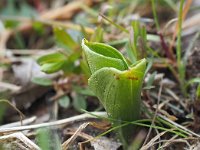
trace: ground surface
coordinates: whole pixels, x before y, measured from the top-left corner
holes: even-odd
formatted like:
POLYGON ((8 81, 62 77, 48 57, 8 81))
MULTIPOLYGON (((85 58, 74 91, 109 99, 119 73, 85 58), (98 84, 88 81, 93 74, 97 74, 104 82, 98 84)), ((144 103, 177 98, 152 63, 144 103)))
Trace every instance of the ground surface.
MULTIPOLYGON (((87 81, 90 75, 87 66, 83 60, 81 42, 83 38, 93 42, 99 42, 111 45, 117 49, 131 62, 130 51, 134 51, 134 45, 138 55, 137 59, 147 58, 149 70, 145 77, 141 95, 142 99, 141 120, 146 120, 137 126, 129 144, 129 149, 186 149, 197 150, 199 146, 200 133, 200 63, 199 10, 200 4, 198 0, 187 0, 184 4, 181 17, 180 1, 137 1, 133 2, 120 0, 115 1, 83 0, 67 1, 63 0, 51 1, 25 0, 19 3, 17 0, 9 1, 2 0, 0 5, 0 109, 1 124, 0 129, 0 144, 2 149, 90 149, 101 150, 106 149, 111 150, 124 149, 118 135, 108 119, 104 108, 88 87, 87 81), (51 58, 55 64, 50 64, 45 71, 39 64, 38 58, 57 52, 63 56, 53 55, 51 58), (147 33, 147 39, 140 34, 136 37, 137 33, 143 26, 147 33), (139 26, 134 27, 133 21, 141 22, 139 26), (21 118, 25 119, 21 127, 20 121, 21 118), (88 113, 93 111, 95 115, 88 113), (180 61, 176 58, 180 56, 180 61), (17 122, 15 125, 10 123, 17 122)), ((51 61, 47 59, 46 63, 51 61)))

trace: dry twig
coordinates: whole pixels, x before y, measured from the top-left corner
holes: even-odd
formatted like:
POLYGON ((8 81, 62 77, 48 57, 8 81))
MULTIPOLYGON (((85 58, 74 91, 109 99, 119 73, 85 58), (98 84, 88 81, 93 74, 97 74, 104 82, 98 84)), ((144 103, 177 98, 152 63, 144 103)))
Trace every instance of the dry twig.
POLYGON ((22 131, 24 130, 28 130, 40 128, 44 127, 55 126, 57 127, 62 125, 71 123, 72 122, 82 120, 88 118, 97 118, 94 116, 98 116, 105 117, 107 116, 106 112, 93 112, 91 113, 95 115, 85 114, 83 114, 64 119, 51 122, 44 123, 32 125, 24 126, 17 127, 7 128, 0 128, 0 134, 12 132, 22 131))

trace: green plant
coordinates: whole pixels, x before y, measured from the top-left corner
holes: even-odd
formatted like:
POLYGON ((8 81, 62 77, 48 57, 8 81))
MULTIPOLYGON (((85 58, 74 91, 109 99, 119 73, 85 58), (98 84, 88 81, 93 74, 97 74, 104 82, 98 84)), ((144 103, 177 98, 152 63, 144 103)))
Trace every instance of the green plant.
MULTIPOLYGON (((83 53, 91 72, 91 75, 88 81, 89 87, 99 99, 103 105, 107 112, 109 117, 110 117, 119 121, 113 121, 113 125, 116 126, 122 124, 123 121, 133 121, 138 119, 140 114, 141 93, 143 80, 145 74, 146 66, 146 59, 141 59, 143 60, 138 61, 134 64, 129 64, 126 60, 121 53, 120 53, 114 48, 108 45, 100 43, 90 42, 84 39, 82 42, 82 47, 84 51, 83 53)), ((124 140, 126 144, 134 130, 133 125, 128 125, 119 129, 119 133, 122 140, 124 140)))
POLYGON ((152 10, 153 14, 156 27, 157 31, 161 30, 160 29, 159 22, 158 24, 158 19, 156 11, 156 5, 155 7, 156 3, 155 5, 155 0, 151 0, 152 10))
POLYGON ((74 40, 66 30, 62 28, 54 28, 54 37, 58 47, 63 49, 56 52, 49 54, 45 55, 41 57, 37 60, 38 62, 41 66, 41 70, 47 73, 53 73, 58 71, 61 70, 66 74, 73 73, 77 73, 79 70, 80 66, 75 65, 75 61, 79 59, 81 55, 81 51, 79 47, 79 42, 74 40))
POLYGON ((199 83, 196 91, 196 96, 197 100, 200 100, 200 85, 199 83))
POLYGON ((131 25, 132 25, 132 31, 130 39, 127 43, 126 46, 126 50, 129 58, 132 63, 134 63, 144 57, 144 55, 146 55, 148 49, 147 42, 147 37, 146 28, 140 24, 141 23, 137 21, 133 21, 131 25))
MULTIPOLYGON (((80 44, 80 40, 78 39, 82 38, 82 33, 80 32, 76 32, 73 30, 66 30, 62 28, 54 28, 54 36, 57 46, 62 49, 49 54, 47 54, 42 56, 37 59, 38 64, 41 66, 41 70, 46 73, 50 74, 58 71, 62 71, 63 73, 63 77, 66 76, 70 77, 72 75, 78 75, 82 73, 83 72, 89 76, 90 75, 89 70, 86 63, 80 59, 82 50, 81 51, 80 44), (70 35, 73 34, 73 37, 70 35)), ((71 94, 72 100, 73 98, 72 104, 67 94, 63 93, 63 96, 60 97, 58 101, 60 106, 64 108, 68 108, 71 104, 76 110, 81 112, 82 109, 86 109, 87 107, 86 99, 86 95, 91 95, 91 92, 87 91, 86 92, 87 88, 83 87, 78 87, 80 86, 72 82, 72 87, 74 92, 73 97, 71 94)), ((54 85, 52 80, 46 78, 36 77, 32 79, 32 82, 44 86, 49 86, 54 85)), ((95 39, 99 39, 100 40, 102 35, 101 31, 95 31, 96 35, 97 35, 95 39)))
POLYGON ((56 131, 52 130, 49 128, 41 128, 37 130, 37 137, 36 135, 37 142, 41 149, 42 150, 47 150, 52 149, 61 150, 61 146, 60 142, 61 143, 58 135, 56 131), (52 142, 53 140, 53 144, 52 142))
POLYGON ((177 59, 177 63, 178 71, 180 79, 180 83, 181 89, 184 95, 185 93, 186 95, 185 79, 185 67, 186 67, 183 63, 183 62, 181 58, 181 40, 182 26, 182 22, 183 16, 182 18, 183 12, 183 10, 184 0, 181 0, 180 2, 180 6, 178 18, 178 28, 177 43, 176 51, 177 59))

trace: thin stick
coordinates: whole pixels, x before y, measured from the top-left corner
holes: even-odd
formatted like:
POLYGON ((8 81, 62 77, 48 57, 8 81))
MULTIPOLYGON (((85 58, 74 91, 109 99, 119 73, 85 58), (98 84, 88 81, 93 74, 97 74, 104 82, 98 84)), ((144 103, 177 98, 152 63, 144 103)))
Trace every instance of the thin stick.
POLYGON ((65 150, 66 149, 67 150, 72 142, 80 135, 77 135, 91 123, 86 122, 88 123, 85 123, 80 126, 79 127, 71 137, 66 141, 62 144, 62 149, 65 150))
POLYGON ((0 145, 5 145, 3 144, 7 145, 7 144, 11 145, 11 143, 14 145, 16 145, 15 149, 19 149, 19 148, 21 149, 20 143, 23 143, 24 146, 26 146, 26 149, 37 150, 41 150, 38 146, 29 139, 23 134, 20 132, 16 132, 18 133, 8 134, 10 135, 5 135, 0 137, 0 145), (20 140, 19 141, 19 142, 16 141, 20 140))
POLYGON ((158 134, 147 143, 146 145, 142 146, 140 150, 147 150, 151 147, 153 143, 156 143, 154 142, 166 133, 168 132, 166 131, 164 131, 158 134))
POLYGON ((9 53, 17 55, 34 55, 40 53, 44 54, 57 51, 60 49, 55 49, 51 48, 53 49, 6 49, 6 52, 4 53, 9 53))
POLYGON ((121 26, 117 24, 108 18, 104 15, 100 13, 99 15, 104 19, 109 22, 109 23, 113 25, 117 28, 126 33, 129 33, 129 31, 121 26))
POLYGON ((70 123, 74 121, 82 120, 88 118, 97 118, 94 116, 95 114, 96 116, 107 117, 106 112, 92 112, 94 115, 91 115, 86 113, 84 114, 79 115, 64 119, 51 122, 44 123, 32 125, 24 126, 9 128, 0 128, 0 134, 4 133, 13 132, 27 130, 35 129, 44 127, 55 126, 59 126, 65 124, 70 123))
MULTIPOLYGON (((17 121, 19 122, 15 122, 7 124, 0 126, 0 130, 2 128, 9 128, 14 127, 21 126, 21 121, 17 121)), ((32 117, 27 119, 21 120, 23 121, 23 125, 31 124, 32 123, 36 120, 36 116, 34 116, 32 117)))
POLYGON ((4 82, 0 82, 0 88, 3 89, 1 88, 12 90, 10 91, 16 92, 20 90, 21 88, 21 87, 13 84, 4 82))
POLYGON ((25 118, 25 115, 15 106, 9 101, 4 99, 0 99, 0 103, 1 102, 5 103, 9 105, 15 110, 19 113, 21 125, 23 125, 23 118, 25 118))

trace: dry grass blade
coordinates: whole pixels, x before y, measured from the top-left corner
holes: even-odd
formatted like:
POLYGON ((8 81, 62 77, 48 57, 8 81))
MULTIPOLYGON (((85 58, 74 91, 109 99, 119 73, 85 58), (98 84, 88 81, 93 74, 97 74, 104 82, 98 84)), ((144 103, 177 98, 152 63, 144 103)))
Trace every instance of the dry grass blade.
POLYGON ((170 140, 171 141, 175 140, 177 137, 177 135, 174 136, 170 139, 168 140, 170 141, 166 141, 167 142, 163 144, 162 147, 167 147, 170 142, 171 144, 170 140))
MULTIPOLYGON (((9 128, 14 127, 21 126, 21 121, 19 121, 17 122, 11 123, 3 125, 0 126, 0 128, 9 128)), ((26 119, 22 120, 23 124, 23 125, 27 125, 32 123, 36 120, 36 116, 33 116, 33 117, 26 119)))
MULTIPOLYGON (((162 80, 164 79, 161 79, 159 91, 158 96, 157 105, 155 113, 152 120, 151 126, 153 126, 156 118, 157 116, 158 110, 159 112, 159 107, 162 90, 163 86, 162 82, 163 84, 162 80)), ((144 146, 146 143, 147 142, 152 130, 152 127, 150 127, 150 128, 147 135, 145 140, 143 144, 144 146)))
MULTIPOLYGON (((167 143, 165 146, 165 144, 159 147, 159 149, 168 149, 166 148, 175 143, 184 143, 189 147, 191 147, 190 142, 189 144, 188 140, 198 140, 196 139, 187 138, 183 139, 176 139, 175 140, 176 136, 172 137, 171 139, 167 140, 160 140, 162 141, 152 143, 151 147, 155 145, 156 144, 158 144, 162 142, 163 143, 167 143)), ((190 149, 193 150, 195 149, 190 149)), ((195 150, 197 150, 196 148, 195 150)))
POLYGON ((166 23, 166 24, 162 30, 163 35, 167 34, 169 31, 168 32, 169 28, 169 26, 170 28, 172 24, 178 21, 178 18, 174 18, 172 19, 166 23))
POLYGON ((62 144, 62 150, 67 150, 69 148, 70 144, 72 144, 74 140, 78 137, 80 132, 87 127, 90 123, 85 123, 80 126, 79 127, 73 135, 66 141, 62 144))
MULTIPOLYGON (((81 137, 87 140, 85 141, 77 143, 79 144, 79 146, 80 150, 85 150, 84 148, 84 144, 88 143, 89 141, 91 145, 95 150, 104 150, 102 149, 109 150, 117 150, 121 145, 121 143, 117 142, 112 139, 108 138, 104 136, 100 136, 94 137, 85 133, 81 132, 77 134, 81 137)), ((73 134, 70 132, 66 133, 69 134, 73 134)), ((92 125, 93 127, 93 122, 89 125, 92 125)), ((94 127, 96 127, 95 125, 94 127)))
MULTIPOLYGON (((6 31, 1 31, 0 36, 0 61, 3 57, 4 59, 4 55, 7 41, 9 39, 11 32, 10 30, 4 30, 6 31)), ((3 71, 4 73, 3 69, 0 69, 0 81, 2 81, 3 77, 3 71)))
POLYGON ((85 5, 85 4, 89 6, 92 4, 92 1, 84 0, 81 0, 77 1, 73 1, 66 5, 60 8, 54 9, 44 13, 41 16, 41 18, 50 19, 68 19, 72 17, 75 13, 76 12, 80 10, 81 9, 81 5, 85 5))
POLYGON ((110 24, 115 26, 117 28, 126 33, 129 33, 129 31, 121 26, 117 24, 113 21, 104 15, 100 13, 99 15, 104 19, 110 23, 110 24))
POLYGON ((85 114, 83 114, 64 119, 51 122, 44 123, 32 125, 24 126, 17 127, 7 128, 0 128, 0 134, 11 132, 21 131, 26 130, 36 129, 44 127, 55 126, 57 127, 62 125, 72 123, 72 122, 82 120, 88 118, 97 118, 93 115, 104 117, 108 116, 106 114, 106 112, 93 112, 91 113, 95 115, 85 114))
POLYGON ((189 148, 190 146, 190 145, 188 141, 183 139, 175 139, 173 140, 167 140, 167 144, 163 146, 159 147, 162 149, 165 149, 172 144, 177 143, 185 143, 189 148))
POLYGON ((200 14, 199 13, 197 14, 193 16, 192 16, 186 20, 183 24, 183 29, 186 29, 184 30, 189 29, 191 28, 192 30, 192 27, 200 24, 200 20, 199 17, 200 19, 200 14))
POLYGON ((0 104, 2 102, 8 104, 9 105, 15 110, 19 113, 21 125, 23 125, 23 118, 25 118, 25 115, 17 108, 10 102, 8 100, 0 99, 0 104))
POLYGON ((140 150, 148 150, 153 144, 153 143, 166 133, 167 133, 167 131, 163 131, 165 132, 162 132, 158 134, 147 143, 146 145, 142 146, 140 150))
POLYGON ((21 87, 10 83, 0 82, 0 88, 3 89, 8 89, 12 91, 12 92, 16 92, 20 90, 21 88, 21 87))
POLYGON ((200 135, 195 133, 192 131, 177 123, 173 121, 162 115, 158 114, 159 118, 160 117, 166 121, 170 123, 176 127, 181 129, 189 133, 189 134, 194 136, 200 138, 200 135))
POLYGON ((2 53, 2 52, 6 47, 6 43, 11 33, 11 31, 9 30, 4 30, 4 31, 0 33, 0 53, 2 53))
POLYGON ((20 132, 16 132, 18 133, 8 134, 10 135, 5 135, 0 137, 0 143, 1 147, 0 148, 12 149, 29 150, 40 150, 40 148, 34 143, 23 134, 20 132))
POLYGON ((47 54, 49 54, 59 50, 60 49, 6 49, 6 53, 10 53, 14 55, 39 55, 39 57, 42 53, 42 55, 47 54))

